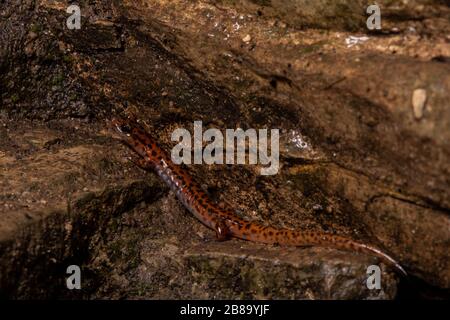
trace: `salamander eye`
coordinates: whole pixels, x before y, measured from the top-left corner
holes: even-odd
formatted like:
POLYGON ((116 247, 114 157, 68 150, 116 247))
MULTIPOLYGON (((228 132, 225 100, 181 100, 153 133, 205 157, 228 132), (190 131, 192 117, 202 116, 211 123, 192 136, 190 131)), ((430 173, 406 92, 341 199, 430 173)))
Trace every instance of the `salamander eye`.
POLYGON ((131 128, 128 124, 124 124, 120 126, 120 130, 125 133, 131 133, 132 129, 131 128))
POLYGON ((121 132, 122 133, 126 134, 130 134, 132 129, 131 128, 128 124, 117 123, 115 124, 117 129, 117 130, 121 132))

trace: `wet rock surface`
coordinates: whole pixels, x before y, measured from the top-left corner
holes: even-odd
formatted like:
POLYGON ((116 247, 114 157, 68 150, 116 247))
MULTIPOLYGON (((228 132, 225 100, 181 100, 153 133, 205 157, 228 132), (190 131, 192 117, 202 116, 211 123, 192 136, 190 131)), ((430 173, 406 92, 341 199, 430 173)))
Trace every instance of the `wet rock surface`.
POLYGON ((83 30, 65 29, 67 1, 6 1, 0 4, 0 104, 0 292, 3 298, 154 298, 392 299, 406 293, 430 298, 448 297, 450 285, 449 249, 450 243, 450 111, 448 100, 450 85, 450 8, 441 1, 411 1, 402 5, 382 1, 383 29, 378 33, 365 34, 365 1, 318 1, 314 4, 304 1, 81 1, 83 30), (192 130, 193 120, 202 120, 205 128, 281 128, 281 170, 276 176, 261 176, 256 166, 194 165, 189 168, 215 201, 228 203, 246 218, 273 225, 308 230, 325 230, 387 248, 411 274, 412 288, 382 264, 382 290, 368 290, 365 283, 367 266, 379 263, 375 257, 325 248, 289 248, 256 244, 235 240, 217 243, 208 240, 214 234, 194 219, 152 173, 146 173, 129 163, 129 151, 107 135, 104 120, 127 109, 138 115, 168 151, 172 145, 170 135, 178 126, 192 130), (66 267, 75 263, 83 269, 83 289, 75 292, 65 289, 66 267), (354 44, 346 39, 369 37, 354 44))

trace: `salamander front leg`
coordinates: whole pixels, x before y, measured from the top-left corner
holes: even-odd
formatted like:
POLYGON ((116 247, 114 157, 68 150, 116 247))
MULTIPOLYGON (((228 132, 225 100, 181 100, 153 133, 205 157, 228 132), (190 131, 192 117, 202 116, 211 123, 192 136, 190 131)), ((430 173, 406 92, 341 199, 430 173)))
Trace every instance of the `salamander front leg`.
POLYGON ((130 160, 129 161, 138 167, 145 171, 152 171, 153 169, 152 165, 150 163, 147 159, 135 156, 132 156, 130 160))

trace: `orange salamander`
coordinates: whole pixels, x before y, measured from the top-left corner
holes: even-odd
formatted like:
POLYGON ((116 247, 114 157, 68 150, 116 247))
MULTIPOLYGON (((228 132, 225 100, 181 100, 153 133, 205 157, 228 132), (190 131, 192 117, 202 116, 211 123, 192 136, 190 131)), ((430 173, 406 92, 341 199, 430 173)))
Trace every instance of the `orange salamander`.
POLYGON ((127 119, 113 119, 111 123, 112 127, 122 141, 140 157, 139 165, 145 169, 153 169, 158 175, 173 191, 186 208, 198 219, 208 227, 215 230, 218 240, 225 240, 230 237, 262 243, 297 246, 321 246, 366 253, 376 256, 394 267, 400 273, 406 276, 406 272, 399 263, 390 256, 376 247, 358 242, 346 237, 319 231, 298 231, 289 229, 266 226, 239 218, 232 210, 220 208, 210 200, 199 184, 194 181, 186 169, 173 163, 168 153, 161 149, 153 138, 135 121, 127 119))

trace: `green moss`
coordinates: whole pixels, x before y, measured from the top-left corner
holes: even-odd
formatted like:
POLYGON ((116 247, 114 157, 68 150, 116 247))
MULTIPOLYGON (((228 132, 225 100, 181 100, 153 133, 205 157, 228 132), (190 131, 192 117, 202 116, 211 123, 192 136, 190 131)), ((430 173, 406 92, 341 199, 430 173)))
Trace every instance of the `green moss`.
POLYGON ((321 49, 324 45, 328 43, 328 41, 322 40, 324 41, 320 41, 313 44, 312 45, 304 46, 301 48, 300 49, 300 53, 305 54, 312 53, 317 51, 321 49))
POLYGON ((51 83, 53 84, 51 85, 57 86, 61 86, 63 83, 64 79, 64 75, 62 74, 58 74, 54 76, 51 83))
POLYGON ((158 287, 153 287, 148 284, 143 283, 139 283, 136 288, 135 288, 130 291, 131 295, 134 295, 132 294, 142 297, 147 297, 152 294, 154 293, 157 288, 158 287))
POLYGON ((290 177, 290 180, 293 181, 295 187, 301 191, 305 195, 303 196, 309 197, 318 194, 322 194, 322 189, 323 191, 322 185, 326 183, 326 173, 322 168, 316 167, 315 168, 306 170, 298 173, 290 177))
POLYGON ((125 239, 121 238, 111 242, 107 249, 110 260, 115 263, 120 262, 125 263, 128 270, 136 268, 139 264, 141 260, 139 252, 139 247, 135 245, 140 241, 141 235, 139 234, 135 234, 125 239))
POLYGON ((14 95, 11 95, 10 99, 12 103, 17 103, 19 100, 20 99, 18 95, 16 94, 12 94, 14 95))
POLYGON ((58 60, 56 55, 52 53, 49 53, 45 56, 44 61, 47 62, 51 62, 56 61, 58 60))
POLYGON ((67 63, 72 63, 74 59, 73 58, 71 55, 64 55, 63 57, 63 61, 67 63))
POLYGON ((42 27, 40 24, 31 24, 30 29, 31 32, 37 33, 37 34, 41 32, 43 28, 42 27))

